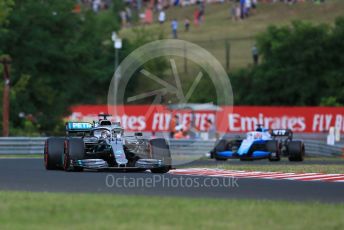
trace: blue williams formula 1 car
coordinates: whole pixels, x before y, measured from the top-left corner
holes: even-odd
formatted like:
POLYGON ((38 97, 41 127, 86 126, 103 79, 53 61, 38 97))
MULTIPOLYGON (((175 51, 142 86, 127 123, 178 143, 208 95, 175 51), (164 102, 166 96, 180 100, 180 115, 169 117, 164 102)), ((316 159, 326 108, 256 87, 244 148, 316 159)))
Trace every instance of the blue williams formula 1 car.
POLYGON ((289 161, 303 161, 305 153, 305 149, 303 141, 299 140, 293 140, 293 134, 291 130, 287 129, 270 130, 262 128, 260 124, 256 130, 246 134, 246 138, 230 140, 225 138, 219 141, 215 147, 210 153, 210 157, 220 161, 235 158, 242 160, 268 159, 271 161, 280 161, 281 157, 284 156, 288 157, 289 161))
POLYGON ((66 122, 66 137, 51 137, 46 140, 44 151, 44 163, 47 170, 81 171, 85 169, 97 170, 130 171, 144 171, 148 169, 153 173, 167 173, 171 168, 171 155, 168 143, 163 138, 147 139, 143 138, 141 133, 136 133, 135 136, 125 136, 123 129, 118 122, 112 122, 106 119, 110 115, 100 115, 101 119, 97 122, 90 123, 84 122, 66 122))

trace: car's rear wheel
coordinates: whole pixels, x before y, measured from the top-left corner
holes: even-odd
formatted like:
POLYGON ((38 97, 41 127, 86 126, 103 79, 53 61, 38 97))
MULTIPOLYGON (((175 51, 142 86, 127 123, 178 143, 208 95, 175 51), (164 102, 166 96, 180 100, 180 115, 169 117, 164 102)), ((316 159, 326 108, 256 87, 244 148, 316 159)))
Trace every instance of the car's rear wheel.
POLYGON ((288 143, 287 148, 289 156, 289 161, 299 161, 299 162, 304 160, 305 153, 305 149, 304 144, 302 141, 292 141, 288 143))
POLYGON ((240 161, 253 161, 253 158, 245 157, 247 158, 243 157, 245 158, 240 158, 240 161))
POLYGON ((82 139, 80 138, 69 138, 65 140, 64 145, 64 152, 63 169, 66 171, 81 171, 84 169, 81 167, 71 165, 71 162, 84 159, 85 154, 84 143, 82 139))
POLYGON ((44 160, 45 168, 48 170, 55 170, 62 169, 62 160, 61 160, 64 153, 64 142, 65 138, 54 137, 50 137, 52 138, 48 138, 45 142, 44 151, 44 160))
POLYGON ((267 151, 271 153, 269 156, 269 161, 280 161, 281 159, 281 150, 279 142, 275 140, 270 140, 272 141, 267 141, 266 146, 267 151))
POLYGON ((163 167, 155 168, 149 170, 153 173, 167 173, 171 168, 172 164, 172 160, 169 146, 166 141, 165 139, 161 138, 156 138, 158 139, 154 139, 150 140, 150 145, 152 158, 155 159, 162 160, 164 165, 163 167))

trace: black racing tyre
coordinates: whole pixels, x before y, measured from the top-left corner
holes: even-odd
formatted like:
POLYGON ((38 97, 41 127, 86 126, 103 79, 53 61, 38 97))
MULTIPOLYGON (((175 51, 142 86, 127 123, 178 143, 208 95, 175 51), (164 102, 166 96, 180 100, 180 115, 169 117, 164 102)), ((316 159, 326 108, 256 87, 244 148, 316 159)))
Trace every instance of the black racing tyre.
POLYGON ((151 172, 157 174, 163 174, 169 172, 170 168, 170 167, 165 166, 165 167, 158 168, 154 168, 150 169, 151 172))
POLYGON ((71 166, 71 160, 81 160, 85 158, 85 150, 84 143, 83 139, 79 138, 69 138, 65 140, 64 147, 64 154, 63 169, 66 171, 83 171, 83 167, 79 167, 71 166))
POLYGON ((240 161, 253 161, 253 159, 251 158, 240 158, 240 161))
POLYGON ((212 151, 210 152, 211 156, 211 158, 213 158, 218 161, 224 161, 229 160, 226 158, 217 156, 216 153, 218 152, 227 151, 225 150, 235 151, 234 148, 237 150, 240 146, 241 142, 241 140, 233 140, 221 139, 216 145, 212 151))
POLYGON ((44 160, 45 168, 48 170, 55 170, 62 169, 62 157, 64 153, 64 142, 65 138, 55 137, 50 137, 52 138, 48 138, 45 142, 44 149, 44 160))
POLYGON ((225 158, 217 157, 216 156, 214 157, 216 161, 226 161, 229 159, 225 158))
POLYGON ((219 152, 223 151, 228 150, 227 147, 228 149, 228 145, 230 141, 225 139, 221 139, 216 145, 213 150, 215 152, 219 152))
POLYGON ((266 150, 269 152, 274 153, 277 155, 273 156, 270 155, 268 159, 270 160, 268 161, 280 161, 281 159, 281 151, 279 142, 276 140, 271 140, 266 142, 266 150))
POLYGON ((228 144, 228 141, 224 139, 221 139, 210 152, 210 158, 215 158, 217 160, 222 160, 222 158, 220 158, 216 157, 216 153, 218 152, 225 151, 228 144))
POLYGON ((304 143, 301 141, 290 141, 287 146, 287 148, 289 156, 289 161, 302 161, 304 160, 305 150, 304 143))
POLYGON ((172 165, 172 161, 170 149, 165 139, 161 138, 156 138, 158 139, 154 139, 150 140, 151 155, 152 159, 155 159, 162 160, 165 166, 163 167, 151 169, 149 170, 153 173, 166 173, 170 170, 172 165))

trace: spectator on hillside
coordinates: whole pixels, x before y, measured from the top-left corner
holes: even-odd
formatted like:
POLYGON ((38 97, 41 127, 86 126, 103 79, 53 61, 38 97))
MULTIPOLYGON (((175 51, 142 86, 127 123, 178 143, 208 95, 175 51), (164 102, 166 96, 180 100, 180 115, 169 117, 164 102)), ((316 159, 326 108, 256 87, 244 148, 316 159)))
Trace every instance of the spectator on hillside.
POLYGON ((245 13, 245 0, 240 0, 240 12, 241 10, 240 14, 240 18, 243 19, 244 19, 245 13))
POLYGON ((236 21, 240 20, 240 6, 236 4, 233 4, 231 10, 230 8, 230 13, 232 21, 236 21))
POLYGON ((256 11, 258 1, 256 0, 252 0, 252 10, 254 14, 256 11))
POLYGON ((236 21, 240 21, 241 19, 241 9, 239 4, 237 4, 236 7, 236 21))
POLYGON ((132 20, 132 13, 131 8, 127 6, 125 9, 125 13, 127 25, 131 26, 130 25, 132 20))
POLYGON ((178 22, 176 18, 174 19, 173 19, 171 23, 172 35, 173 38, 176 39, 178 38, 177 32, 178 28, 178 22))
POLYGON ((252 48, 252 54, 253 62, 255 66, 258 65, 259 59, 259 52, 257 47, 256 46, 255 44, 252 48))
POLYGON ((184 21, 184 24, 185 32, 188 32, 190 27, 190 21, 188 17, 186 17, 184 21))
POLYGON ((251 0, 245 0, 245 17, 247 18, 249 16, 251 7, 251 0))
POLYGON ((200 10, 198 16, 198 23, 200 24, 204 22, 204 11, 202 10, 200 10))
POLYGON ((136 2, 134 2, 137 10, 141 10, 142 6, 142 0, 136 0, 136 2))
POLYGON ((232 6, 232 8, 230 8, 230 18, 233 20, 231 21, 236 21, 236 7, 234 3, 232 6))
POLYGON ((161 10, 159 13, 158 20, 160 24, 163 24, 165 22, 166 18, 166 12, 165 14, 164 10, 161 10))
POLYGON ((122 28, 125 28, 127 24, 127 16, 125 10, 121 10, 123 11, 120 11, 120 14, 119 12, 121 20, 121 24, 122 28))
POLYGON ((147 24, 151 24, 153 21, 153 13, 151 8, 147 8, 145 11, 145 23, 147 24))
POLYGON ((159 12, 163 10, 163 8, 162 1, 160 0, 158 0, 156 4, 156 10, 159 12))
POLYGON ((100 11, 100 7, 101 1, 99 0, 93 0, 92 7, 92 8, 95 13, 98 13, 99 9, 100 11))
POLYGON ((179 0, 174 0, 174 1, 173 5, 176 6, 180 5, 179 4, 179 0))
POLYGON ((197 8, 196 7, 193 14, 194 18, 194 23, 196 27, 199 25, 199 9, 197 8))
POLYGON ((102 9, 106 9, 105 10, 109 9, 109 8, 111 4, 111 0, 102 0, 102 9))
POLYGON ((204 22, 205 16, 204 17, 205 11, 205 3, 204 1, 202 2, 197 3, 199 4, 198 20, 198 22, 199 24, 204 22))
POLYGON ((78 2, 77 5, 76 3, 72 11, 73 13, 77 13, 77 14, 81 12, 81 6, 78 2))
POLYGON ((315 2, 313 3, 320 4, 325 2, 325 0, 324 0, 312 0, 315 2))

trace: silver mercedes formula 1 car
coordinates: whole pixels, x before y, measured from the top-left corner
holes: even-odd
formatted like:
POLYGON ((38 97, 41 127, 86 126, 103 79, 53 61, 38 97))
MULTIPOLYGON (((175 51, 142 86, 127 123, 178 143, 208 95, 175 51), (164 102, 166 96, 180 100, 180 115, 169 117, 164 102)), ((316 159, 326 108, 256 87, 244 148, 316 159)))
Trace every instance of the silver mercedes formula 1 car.
POLYGON ((167 173, 171 168, 172 161, 169 146, 165 139, 161 138, 151 139, 143 138, 141 133, 137 133, 133 136, 124 136, 124 131, 119 122, 112 122, 106 118, 111 115, 105 115, 101 114, 98 122, 89 123, 87 122, 66 122, 66 137, 51 137, 46 140, 44 151, 44 163, 47 170, 84 171, 84 169, 99 170, 143 171, 148 169, 153 173, 167 173))

